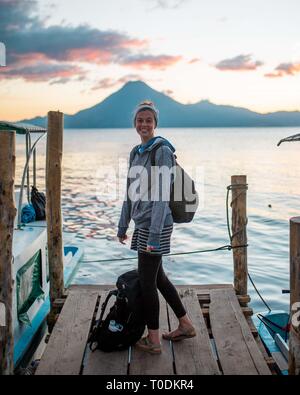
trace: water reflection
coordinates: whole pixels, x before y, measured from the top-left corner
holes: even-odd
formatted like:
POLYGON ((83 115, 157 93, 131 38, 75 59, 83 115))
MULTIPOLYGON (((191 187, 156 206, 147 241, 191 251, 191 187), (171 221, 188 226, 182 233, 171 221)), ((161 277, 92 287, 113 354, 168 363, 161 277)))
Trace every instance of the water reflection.
MULTIPOLYGON (((248 228, 249 249, 248 253, 249 271, 261 291, 273 308, 282 308, 288 305, 288 295, 281 295, 281 289, 289 287, 289 217, 300 215, 299 205, 300 199, 300 164, 299 159, 300 143, 287 143, 277 148, 276 143, 282 138, 298 132, 292 128, 239 128, 233 129, 161 129, 159 134, 169 139, 176 148, 178 160, 184 167, 200 167, 203 174, 203 205, 192 224, 175 225, 173 236, 172 253, 218 247, 228 243, 225 206, 226 186, 230 184, 231 175, 246 173, 249 185, 247 206, 249 219, 248 228)), ((136 256, 129 248, 130 240, 125 247, 117 242, 115 237, 125 185, 125 177, 129 151, 140 142, 134 130, 65 130, 64 137, 62 199, 64 239, 85 246, 85 260, 96 260, 136 256), (113 169, 111 174, 105 175, 105 168, 113 169)), ((227 251, 165 258, 165 267, 174 282, 180 284, 224 283, 233 281, 232 254, 227 251)), ((118 275, 137 264, 135 260, 118 262, 94 262, 83 264, 74 281, 78 283, 114 283, 118 275)), ((37 185, 39 189, 44 190, 45 140, 40 146, 37 161, 38 172, 37 185)), ((17 137, 17 183, 20 182, 23 162, 21 155, 24 145, 22 136, 17 137)), ((254 308, 261 309, 263 306, 249 284, 249 290, 254 308)), ((132 223, 128 234, 134 232, 132 223)))

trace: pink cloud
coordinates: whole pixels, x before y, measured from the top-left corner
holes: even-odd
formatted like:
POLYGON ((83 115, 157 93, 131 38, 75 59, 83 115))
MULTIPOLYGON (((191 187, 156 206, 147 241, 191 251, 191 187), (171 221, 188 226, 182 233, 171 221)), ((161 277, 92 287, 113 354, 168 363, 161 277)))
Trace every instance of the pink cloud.
POLYGON ((84 72, 82 68, 68 63, 46 62, 37 62, 35 65, 28 64, 23 67, 7 67, 2 71, 0 75, 0 79, 12 79, 21 78, 26 81, 33 82, 39 82, 50 81, 56 78, 60 78, 60 82, 67 82, 73 77, 83 76, 84 72))
POLYGON ((138 68, 136 69, 143 68, 159 69, 163 70, 179 62, 182 58, 181 56, 158 55, 136 55, 134 56, 130 56, 122 60, 122 63, 127 66, 132 66, 138 68))
POLYGON ((92 90, 107 89, 123 84, 127 83, 128 81, 137 80, 142 80, 141 76, 137 74, 129 74, 117 79, 105 78, 97 82, 95 86, 90 89, 92 90))
POLYGON ((265 77, 274 78, 278 78, 283 77, 289 75, 289 76, 293 76, 300 72, 300 63, 281 63, 280 65, 275 68, 274 72, 269 73, 265 74, 265 77))
POLYGON ((65 60, 77 62, 89 62, 103 64, 108 64, 112 62, 112 59, 113 55, 111 51, 94 48, 79 48, 77 49, 72 49, 67 51, 64 56, 65 60))

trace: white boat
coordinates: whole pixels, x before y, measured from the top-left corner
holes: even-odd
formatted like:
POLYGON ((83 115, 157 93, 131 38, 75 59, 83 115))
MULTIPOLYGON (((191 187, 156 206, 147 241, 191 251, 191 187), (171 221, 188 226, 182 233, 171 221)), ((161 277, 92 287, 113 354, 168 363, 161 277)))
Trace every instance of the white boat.
MULTIPOLYGON (((24 134, 26 139, 26 161, 23 172, 21 185, 15 188, 15 200, 17 208, 17 214, 15 219, 13 239, 13 321, 14 343, 14 366, 18 367, 31 346, 36 336, 44 324, 50 310, 49 285, 49 268, 47 254, 47 220, 32 221, 26 224, 22 223, 22 208, 30 202, 30 184, 29 163, 33 158, 32 175, 33 180, 32 185, 36 186, 36 147, 38 143, 46 134, 46 129, 25 124, 4 122, 0 122, 0 130, 14 130, 19 134, 24 134), (30 143, 33 135, 38 136, 33 144, 30 143)), ((78 264, 83 253, 83 249, 67 244, 64 248, 64 275, 65 287, 69 285, 78 268, 78 264)))

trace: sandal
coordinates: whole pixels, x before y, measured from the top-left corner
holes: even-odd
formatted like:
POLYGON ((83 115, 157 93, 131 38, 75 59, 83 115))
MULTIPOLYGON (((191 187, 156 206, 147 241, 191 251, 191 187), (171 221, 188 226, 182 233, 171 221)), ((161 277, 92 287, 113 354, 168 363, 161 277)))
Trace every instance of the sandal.
POLYGON ((143 337, 143 338, 139 340, 136 344, 136 345, 138 348, 151 354, 159 354, 162 352, 160 342, 159 344, 155 344, 150 341, 148 337, 143 337))
POLYGON ((162 338, 166 340, 169 340, 174 342, 179 341, 186 339, 195 337, 196 335, 196 333, 194 327, 191 327, 187 329, 184 329, 180 327, 178 327, 175 331, 167 333, 163 333, 162 338), (173 334, 176 330, 178 334, 176 335, 173 334))

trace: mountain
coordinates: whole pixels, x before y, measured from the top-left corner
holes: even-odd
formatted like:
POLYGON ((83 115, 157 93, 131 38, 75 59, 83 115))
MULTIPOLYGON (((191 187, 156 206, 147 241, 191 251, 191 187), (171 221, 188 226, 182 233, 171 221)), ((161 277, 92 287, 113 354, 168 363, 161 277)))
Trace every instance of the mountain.
MULTIPOLYGON (((216 105, 206 100, 193 104, 184 105, 178 102, 166 95, 153 89, 142 81, 129 81, 122 88, 109 96, 101 102, 92 107, 80 111, 73 115, 65 115, 64 120, 65 128, 127 128, 132 127, 132 114, 134 109, 138 103, 144 100, 152 100, 159 110, 159 127, 246 127, 269 126, 300 126, 300 111, 288 112, 281 111, 273 113, 263 114, 257 113, 244 108, 225 105, 216 105)), ((38 117, 21 121, 43 126, 46 126, 46 117, 38 117)))

